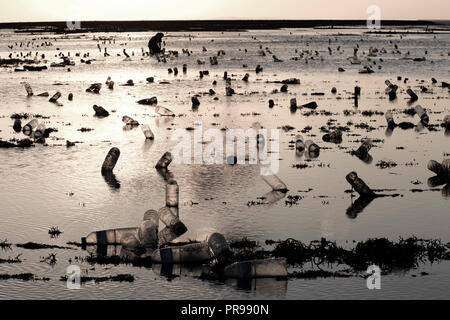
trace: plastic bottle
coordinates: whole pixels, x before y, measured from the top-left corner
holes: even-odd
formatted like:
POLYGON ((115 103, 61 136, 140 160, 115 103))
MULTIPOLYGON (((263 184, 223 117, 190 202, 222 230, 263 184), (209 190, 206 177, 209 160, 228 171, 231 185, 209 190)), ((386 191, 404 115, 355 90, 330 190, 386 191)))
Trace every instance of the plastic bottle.
POLYGON ((388 124, 388 128, 392 128, 396 127, 396 124, 393 118, 393 115, 391 111, 389 110, 385 113, 385 117, 388 124))
POLYGON ((363 140, 362 144, 357 150, 355 153, 359 158, 366 158, 368 155, 373 145, 370 139, 367 139, 363 140))
POLYGON ((192 263, 208 261, 211 259, 211 256, 208 244, 205 242, 201 242, 203 243, 198 243, 175 247, 171 247, 159 249, 154 251, 152 255, 152 262, 155 263, 169 264, 192 263))
POLYGON ((369 198, 375 197, 375 193, 369 188, 363 180, 359 178, 356 172, 351 172, 346 176, 346 180, 347 180, 349 184, 351 184, 355 191, 359 193, 361 197, 371 197, 369 198))
POLYGON ((59 98, 61 97, 61 93, 59 91, 55 93, 49 100, 49 102, 56 103, 59 98))
POLYGON ((143 124, 141 128, 147 140, 154 140, 154 135, 149 125, 147 124, 143 124))
POLYGON ((305 144, 304 139, 302 135, 297 135, 295 138, 295 147, 297 151, 301 151, 300 152, 305 150, 305 144))
POLYGON ((325 134, 322 139, 326 142, 331 142, 338 143, 342 142, 342 131, 338 130, 336 130, 330 133, 325 134))
POLYGON ((311 140, 307 140, 305 143, 305 150, 309 153, 313 155, 320 153, 320 147, 311 140))
POLYGON ((27 92, 28 97, 29 96, 33 96, 33 91, 29 83, 24 83, 25 88, 27 92))
POLYGON ((102 174, 109 173, 107 172, 112 172, 120 156, 120 150, 117 148, 115 147, 111 149, 110 150, 106 157, 102 166, 102 174))
POLYGON ((157 248, 158 244, 158 237, 159 219, 158 212, 154 210, 149 210, 145 213, 144 218, 139 227, 138 232, 138 238, 142 246, 146 248, 157 248))
POLYGON ((24 135, 30 136, 35 128, 38 126, 38 121, 37 119, 33 119, 25 125, 23 126, 22 131, 24 135))
POLYGON ((156 168, 167 168, 173 160, 172 155, 170 152, 166 152, 158 162, 156 166, 156 168))
POLYGON ((128 234, 133 234, 131 235, 137 236, 138 228, 134 227, 124 228, 106 230, 94 232, 90 233, 87 237, 81 239, 82 245, 120 245, 122 237, 128 234))
POLYGON ((174 214, 178 217, 179 197, 179 187, 176 181, 174 180, 170 180, 166 185, 166 206, 171 208, 174 214))
POLYGON ((45 124, 41 122, 36 128, 34 132, 34 137, 35 139, 39 139, 43 137, 45 132, 46 128, 45 124))
POLYGON ((232 264, 228 266, 224 269, 224 276, 231 278, 239 278, 243 279, 248 278, 259 278, 282 277, 287 277, 288 275, 286 263, 286 258, 279 258, 277 259, 253 260, 249 261, 237 262, 232 264))
POLYGON ((262 175, 263 180, 271 187, 273 191, 287 192, 288 190, 286 185, 281 181, 279 177, 274 174, 270 175, 262 175))

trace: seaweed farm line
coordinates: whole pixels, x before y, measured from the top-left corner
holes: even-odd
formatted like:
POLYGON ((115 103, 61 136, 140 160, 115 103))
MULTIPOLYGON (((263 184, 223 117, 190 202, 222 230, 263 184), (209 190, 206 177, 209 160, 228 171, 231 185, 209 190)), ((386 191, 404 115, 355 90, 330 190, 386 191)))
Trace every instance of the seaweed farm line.
MULTIPOLYGON (((174 266, 171 272, 182 276, 168 277, 156 266, 89 263, 89 252, 67 243, 75 242, 95 231, 140 226, 145 211, 161 209, 166 200, 166 177, 154 168, 177 144, 172 134, 179 128, 194 136, 196 123, 201 123, 203 130, 250 129, 258 123, 269 132, 278 130, 277 142, 267 137, 266 145, 279 145, 277 181, 287 192, 271 189, 261 174, 261 166, 223 161, 219 165, 195 162, 170 164, 169 170, 179 186, 178 216, 188 230, 176 242, 203 241, 212 233, 221 233, 229 242, 246 238, 265 246, 266 240, 296 239, 305 243, 325 238, 349 249, 371 238, 386 238, 394 242, 402 238, 440 239, 444 243, 450 242, 449 177, 442 180, 426 167, 431 159, 441 163, 450 157, 449 130, 444 123, 450 112, 449 96, 450 68, 450 33, 380 34, 353 29, 296 29, 237 32, 171 32, 165 34, 166 62, 144 54, 151 33, 91 33, 72 35, 15 34, 12 30, 0 30, 0 146, 0 202, 0 239, 12 244, 0 247, 0 298, 69 299, 223 299, 279 298, 283 299, 338 298, 448 298, 450 271, 448 260, 418 264, 407 269, 398 267, 382 275, 382 290, 368 290, 364 276, 273 279, 254 279, 247 282, 198 279, 198 266, 174 266), (37 139, 50 128, 49 137, 16 147, 17 141, 28 138, 21 130, 15 131, 17 118, 23 126, 30 122, 37 139), (84 281, 79 291, 66 288, 67 267, 79 265, 84 281), (112 153, 114 173, 102 175, 102 162, 113 147, 112 153), (39 65, 30 62, 14 65, 8 59, 32 60, 36 57, 43 60, 39 65), (369 200, 352 191, 351 182, 358 193, 377 194, 369 200), (50 245, 45 247, 15 246, 30 242, 50 245), (306 146, 309 152, 296 150, 298 145, 306 146), (45 66, 41 71, 26 71, 45 66), (48 91, 48 97, 38 95, 48 91)), ((339 265, 329 265, 329 272, 340 271, 339 265)), ((289 266, 289 272, 300 271, 298 266, 289 266)), ((206 139, 200 142, 205 150, 210 142, 206 139)), ((300 270, 309 270, 305 263, 300 270)))

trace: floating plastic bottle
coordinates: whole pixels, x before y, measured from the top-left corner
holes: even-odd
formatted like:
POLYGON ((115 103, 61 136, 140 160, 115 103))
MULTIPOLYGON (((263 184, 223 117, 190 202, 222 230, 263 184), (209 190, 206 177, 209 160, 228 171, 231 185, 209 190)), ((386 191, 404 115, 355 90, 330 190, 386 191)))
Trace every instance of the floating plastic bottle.
POLYGON ((166 168, 169 166, 173 159, 172 155, 170 152, 166 152, 161 158, 156 165, 156 167, 157 169, 162 168, 166 168))
POLYGON ((342 131, 340 130, 336 130, 330 133, 325 134, 322 139, 326 142, 341 143, 342 141, 342 131))
POLYGON ((102 166, 102 174, 105 174, 109 172, 112 172, 120 156, 120 150, 117 148, 115 147, 111 149, 110 150, 107 155, 102 166))
POLYGON ((305 144, 304 139, 302 135, 297 135, 295 138, 295 147, 297 151, 301 151, 300 152, 305 150, 305 144))
POLYGON ((224 269, 224 276, 231 278, 239 278, 243 279, 248 278, 260 278, 283 277, 287 277, 288 275, 286 262, 286 258, 279 258, 275 259, 255 260, 248 261, 238 262, 232 264, 228 266, 224 269))
POLYGON ((149 98, 143 99, 138 101, 137 103, 143 105, 156 105, 158 102, 157 97, 151 97, 153 98, 149 98))
POLYGON ((24 135, 30 136, 35 128, 38 126, 38 121, 37 119, 33 119, 25 125, 23 126, 22 131, 24 135))
POLYGON ((158 244, 158 239, 159 217, 158 212, 154 210, 149 210, 145 213, 144 218, 139 227, 138 232, 138 238, 142 247, 149 248, 157 248, 158 244))
POLYGON ((49 100, 49 102, 56 103, 59 98, 61 97, 61 93, 59 91, 55 93, 49 100))
POLYGON ((123 228, 106 230, 94 232, 90 233, 87 237, 81 239, 82 245, 120 245, 123 237, 128 234, 131 234, 137 237, 138 228, 134 227, 129 228, 123 228))
POLYGON ((156 107, 155 108, 155 112, 159 115, 164 116, 175 117, 175 114, 170 110, 164 107, 158 106, 156 107))
POLYGON ((427 125, 429 122, 429 118, 425 111, 422 107, 423 106, 417 105, 414 109, 418 115, 421 120, 421 122, 425 125, 427 125))
POLYGON ((200 102, 198 98, 195 96, 194 95, 191 99, 192 103, 192 107, 194 108, 198 108, 196 107, 200 106, 200 102))
POLYGON ((389 110, 385 113, 385 117, 388 124, 388 128, 392 128, 396 127, 396 124, 393 118, 393 115, 391 111, 389 110))
POLYGON ((372 141, 369 139, 364 139, 360 147, 357 149, 355 153, 356 155, 357 156, 362 159, 366 158, 369 154, 369 152, 373 146, 372 141))
POLYGON ((187 277, 192 277, 199 278, 203 274, 211 272, 211 268, 207 265, 197 264, 168 264, 152 263, 152 270, 155 274, 171 278, 175 276, 182 277, 180 276, 187 277))
POLYGON ((35 139, 39 139, 43 138, 46 128, 45 124, 41 122, 36 128, 34 132, 34 137, 35 139))
POLYGON ((28 97, 29 96, 33 96, 33 94, 34 94, 32 89, 29 83, 25 82, 27 83, 24 83, 25 88, 27 92, 28 97))
POLYGON ((262 175, 263 180, 271 187, 273 191, 287 192, 288 190, 286 185, 281 181, 279 177, 274 174, 270 175, 262 175))
POLYGON ((230 257, 231 253, 230 248, 225 238, 222 234, 218 233, 213 233, 208 237, 207 242, 213 257, 217 260, 218 263, 223 264, 228 262, 228 258, 230 257))
POLYGON ((290 106, 291 110, 297 110, 297 102, 296 98, 292 98, 290 101, 290 106))
POLYGON ((147 124, 143 124, 141 128, 143 133, 144 133, 146 139, 149 140, 154 140, 154 134, 151 129, 149 125, 147 124))
POLYGON ((138 126, 139 124, 139 122, 130 117, 125 115, 126 116, 123 116, 122 120, 126 125, 133 126, 138 126))
POLYGON ((140 247, 140 243, 135 234, 131 233, 127 233, 122 236, 120 243, 122 246, 123 247, 127 249, 134 249, 138 247, 140 247))
POLYGON ((198 243, 175 247, 171 247, 159 249, 154 251, 152 255, 152 263, 170 264, 193 263, 203 262, 211 260, 211 255, 208 244, 205 242, 201 242, 203 243, 198 243))
POLYGON ((305 150, 309 153, 313 155, 319 154, 320 152, 320 147, 311 140, 307 140, 305 143, 305 150))
MULTIPOLYGON (((166 185, 166 206, 171 208, 174 211, 173 208, 178 209, 179 205, 179 187, 176 181, 174 180, 170 180, 166 185)), ((178 212, 173 212, 176 214, 174 215, 178 216, 178 212)))
POLYGON ((368 197, 372 198, 376 196, 375 195, 373 191, 369 188, 363 180, 359 178, 356 172, 351 172, 345 177, 348 182, 355 190, 357 192, 363 197, 368 197))

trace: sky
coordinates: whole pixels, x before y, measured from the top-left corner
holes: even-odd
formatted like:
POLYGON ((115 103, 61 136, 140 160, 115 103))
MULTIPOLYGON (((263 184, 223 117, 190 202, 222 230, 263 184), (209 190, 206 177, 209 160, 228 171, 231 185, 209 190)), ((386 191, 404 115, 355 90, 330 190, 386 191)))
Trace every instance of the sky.
POLYGON ((379 6, 381 19, 388 20, 417 20, 421 19, 450 20, 450 0, 269 0, 163 0, 30 0, 0 0, 0 22, 62 21, 115 20, 192 20, 215 19, 352 19, 366 20, 372 15, 366 11, 371 5, 379 6))

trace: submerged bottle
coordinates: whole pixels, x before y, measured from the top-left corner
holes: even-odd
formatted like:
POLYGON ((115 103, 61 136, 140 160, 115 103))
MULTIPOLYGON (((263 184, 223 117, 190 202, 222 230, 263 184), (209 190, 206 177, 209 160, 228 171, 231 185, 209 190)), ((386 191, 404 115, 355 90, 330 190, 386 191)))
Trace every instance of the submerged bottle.
POLYGON ((345 177, 348 182, 355 190, 357 192, 363 197, 371 197, 369 198, 375 197, 375 193, 371 190, 363 180, 359 178, 356 172, 351 172, 345 177))
POLYGON ((232 264, 228 266, 224 269, 224 276, 231 278, 239 278, 243 279, 248 278, 259 278, 282 277, 287 277, 288 275, 286 263, 286 258, 278 258, 276 259, 255 260, 238 262, 232 264))
POLYGON ((46 128, 45 124, 41 122, 36 128, 34 132, 34 137, 35 139, 39 139, 43 138, 46 128))
POLYGON ((172 208, 170 209, 175 212, 174 213, 178 218, 179 197, 179 187, 176 181, 174 180, 170 180, 166 185, 166 206, 172 208))
POLYGON ((88 236, 81 239, 82 245, 120 245, 122 238, 126 235, 131 234, 137 237, 138 228, 134 227, 124 228, 106 230, 94 232, 90 233, 88 236))
POLYGON ((295 138, 295 147, 297 151, 301 151, 300 152, 305 150, 305 144, 304 139, 302 135, 297 135, 295 138))
POLYGON ((147 124, 143 124, 141 128, 142 128, 142 132, 143 132, 147 140, 154 140, 154 135, 149 125, 147 124))
POLYGON ((202 242, 175 247, 171 247, 159 249, 154 251, 152 255, 152 262, 156 263, 167 264, 194 263, 199 262, 209 261, 211 257, 210 251, 207 242, 202 242))
POLYGON ((138 232, 138 238, 142 246, 146 248, 157 248, 158 244, 158 237, 159 219, 158 212, 154 210, 149 210, 145 213, 144 218, 139 227, 138 232))
POLYGON ((392 114, 391 110, 388 110, 385 115, 386 120, 388 124, 389 129, 390 128, 392 128, 396 127, 396 124, 393 118, 393 114, 392 114))
POLYGON ((22 131, 24 135, 30 136, 35 128, 38 126, 38 121, 37 119, 33 119, 25 125, 23 126, 22 131))
POLYGON ((32 89, 29 83, 25 82, 27 83, 24 83, 25 88, 27 92, 28 97, 29 96, 33 96, 33 94, 34 94, 32 89))

